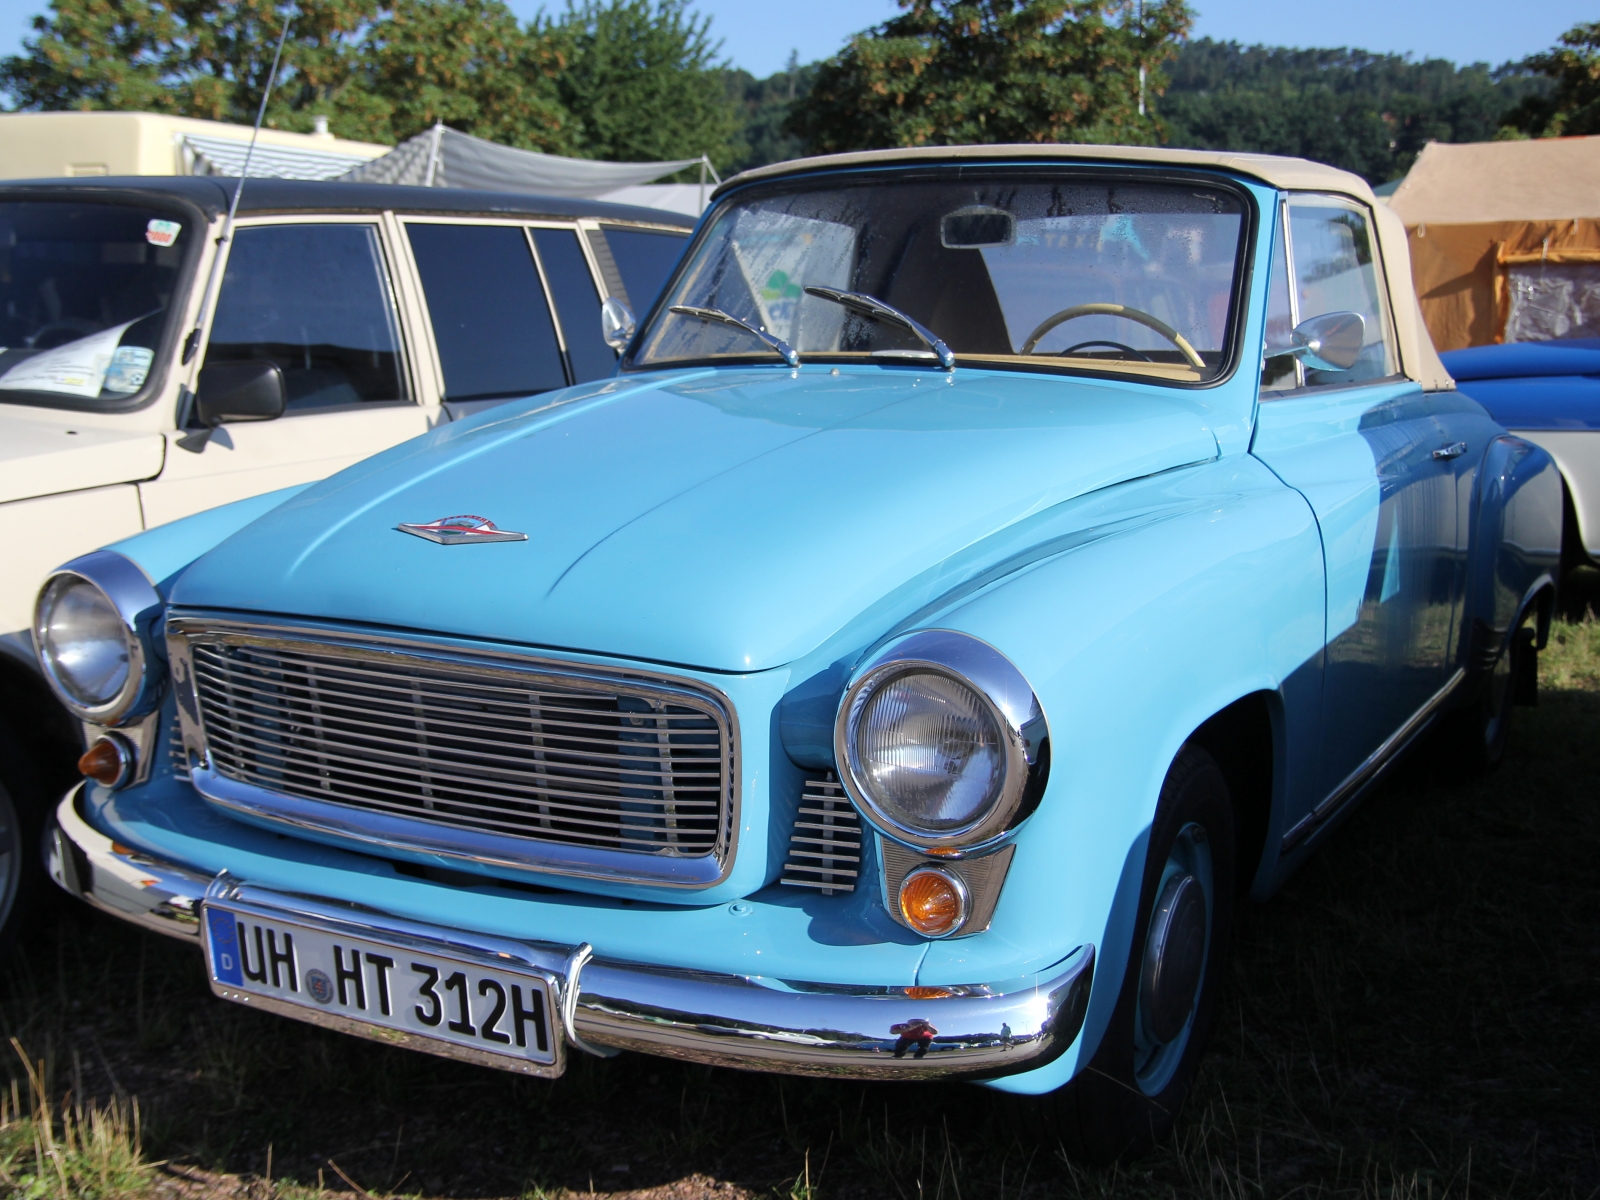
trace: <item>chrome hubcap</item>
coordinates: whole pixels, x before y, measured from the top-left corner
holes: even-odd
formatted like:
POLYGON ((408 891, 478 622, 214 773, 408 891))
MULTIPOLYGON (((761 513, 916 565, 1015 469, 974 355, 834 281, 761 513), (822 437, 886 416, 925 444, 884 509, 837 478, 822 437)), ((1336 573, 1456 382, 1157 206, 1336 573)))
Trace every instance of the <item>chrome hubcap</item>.
POLYGON ((1212 917, 1212 864, 1209 843, 1203 827, 1192 823, 1180 830, 1163 869, 1151 915, 1141 965, 1135 1027, 1135 1079, 1147 1096, 1160 1093, 1175 1074, 1190 1035, 1208 957, 1212 917))
POLYGON ((1205 955, 1207 918, 1205 899, 1193 875, 1186 873, 1172 875, 1159 898, 1152 920, 1141 978, 1140 1008, 1147 1037, 1156 1044, 1169 1043, 1183 1031, 1199 983, 1205 955))

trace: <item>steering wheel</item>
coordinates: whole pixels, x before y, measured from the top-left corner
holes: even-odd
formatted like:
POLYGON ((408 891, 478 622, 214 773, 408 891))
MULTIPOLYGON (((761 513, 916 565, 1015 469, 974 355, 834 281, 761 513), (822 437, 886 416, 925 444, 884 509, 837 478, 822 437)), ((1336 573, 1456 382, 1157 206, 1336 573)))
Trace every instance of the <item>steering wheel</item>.
POLYGON ((1055 353, 1059 356, 1067 356, 1088 347, 1109 347, 1124 353, 1140 361, 1150 363, 1154 361, 1145 353, 1123 343, 1108 339, 1092 339, 1074 345, 1055 353))
POLYGON ((39 350, 50 349, 98 332, 100 327, 94 323, 82 318, 70 317, 47 323, 24 341, 29 348, 39 350), (69 334, 72 336, 57 340, 54 335, 69 334))
POLYGON ((1158 318, 1141 310, 1115 303, 1091 303, 1069 307, 1050 316, 1037 327, 1024 342, 1020 354, 1032 355, 1039 341, 1054 328, 1070 320, 1093 315, 1106 315, 1123 317, 1145 326, 1173 343, 1191 366, 1203 372, 1206 368, 1204 361, 1187 340, 1173 328, 1158 318))

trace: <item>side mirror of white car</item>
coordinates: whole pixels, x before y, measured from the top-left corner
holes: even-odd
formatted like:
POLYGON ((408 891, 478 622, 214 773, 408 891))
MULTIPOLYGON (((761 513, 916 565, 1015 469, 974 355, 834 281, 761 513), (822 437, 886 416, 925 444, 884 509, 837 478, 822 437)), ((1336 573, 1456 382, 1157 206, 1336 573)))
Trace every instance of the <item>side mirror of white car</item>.
POLYGON ((254 360, 215 364, 203 368, 199 374, 195 416, 201 425, 211 429, 224 423, 270 420, 282 415, 286 406, 286 389, 281 369, 272 361, 254 360))

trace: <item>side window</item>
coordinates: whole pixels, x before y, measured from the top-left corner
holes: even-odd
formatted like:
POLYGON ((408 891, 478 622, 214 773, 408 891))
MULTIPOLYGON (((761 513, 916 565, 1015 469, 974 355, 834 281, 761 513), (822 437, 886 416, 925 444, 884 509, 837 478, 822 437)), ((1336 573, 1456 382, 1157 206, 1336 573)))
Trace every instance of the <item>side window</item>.
POLYGON ((1268 393, 1288 391, 1301 385, 1301 375, 1298 361, 1287 355, 1274 357, 1274 352, 1290 349, 1293 345, 1292 334, 1295 322, 1291 300, 1284 219, 1280 216, 1275 234, 1268 284, 1268 306, 1265 336, 1265 352, 1260 387, 1265 399, 1268 393))
POLYGON ((564 387, 567 381, 552 317, 526 232, 520 226, 417 223, 407 223, 408 235, 422 281, 444 375, 446 398, 455 401, 507 399, 564 387))
POLYGON ((1367 212, 1353 202, 1333 196, 1308 195, 1293 196, 1288 207, 1290 255, 1293 263, 1295 318, 1296 324, 1329 312, 1349 311, 1359 313, 1365 321, 1365 344, 1359 361, 1349 371, 1304 370, 1306 385, 1344 384, 1383 378, 1397 373, 1397 366, 1383 290, 1374 253, 1375 238, 1367 212))
POLYGON ((617 355, 602 339, 599 295, 575 230, 537 228, 532 233, 560 319, 574 381, 579 383, 608 376, 615 370, 617 355))
POLYGON ((642 321, 682 254, 688 234, 604 226, 604 234, 627 294, 625 300, 642 321))
POLYGON ((290 413, 364 402, 406 400, 398 326, 375 227, 357 224, 307 224, 248 227, 235 231, 208 344, 206 363, 267 359, 277 363, 284 375, 290 413))

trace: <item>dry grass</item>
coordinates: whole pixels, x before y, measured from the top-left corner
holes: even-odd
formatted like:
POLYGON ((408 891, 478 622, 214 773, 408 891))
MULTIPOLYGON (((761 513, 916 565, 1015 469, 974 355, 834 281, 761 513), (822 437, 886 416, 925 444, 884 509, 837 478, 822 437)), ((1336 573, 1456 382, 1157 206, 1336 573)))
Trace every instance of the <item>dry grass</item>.
POLYGON ((209 997, 195 951, 72 909, 32 939, 0 985, 0 1030, 48 1061, 22 1069, 0 1120, 0 1186, 18 1196, 158 1196, 301 1200, 323 1195, 716 1198, 986 1200, 1030 1196, 1369 1200, 1582 1199, 1600 1195, 1600 995, 1595 985, 1600 962, 1600 621, 1558 625, 1543 661, 1540 707, 1518 711, 1505 767, 1485 782, 1437 780, 1425 745, 1273 901, 1244 912, 1217 1039, 1174 1139, 1142 1161, 1101 1173, 1075 1168, 1053 1146, 1024 1144, 993 1095, 972 1087, 901 1087, 771 1078, 628 1056, 604 1062, 582 1057, 554 1084, 522 1079, 373 1045, 226 1005, 209 997))
POLYGON ((143 1161, 138 1102, 114 1096, 105 1104, 74 1102, 70 1094, 53 1108, 46 1059, 32 1060, 13 1037, 10 1043, 20 1062, 26 1085, 26 1098, 14 1075, 7 1094, 0 1095, 0 1185, 12 1196, 56 1200, 103 1200, 145 1192, 151 1184, 151 1167, 143 1161))

